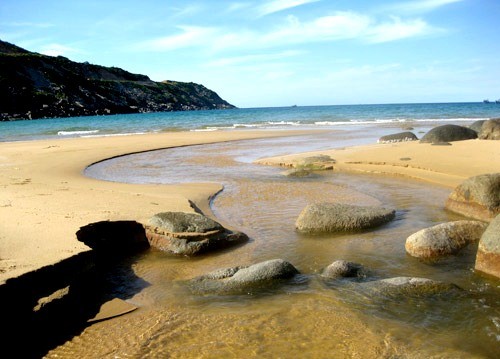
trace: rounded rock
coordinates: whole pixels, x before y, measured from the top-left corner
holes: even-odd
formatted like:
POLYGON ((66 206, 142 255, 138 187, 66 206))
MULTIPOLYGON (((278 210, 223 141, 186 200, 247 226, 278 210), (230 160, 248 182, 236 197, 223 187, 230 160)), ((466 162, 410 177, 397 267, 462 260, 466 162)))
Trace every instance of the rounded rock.
POLYGON ((411 235, 406 239, 405 248, 408 254, 414 257, 423 258, 438 258, 456 253, 469 244, 479 241, 480 238, 487 226, 487 224, 477 221, 455 221, 439 224, 435 226, 423 229, 411 235))
POLYGON ((321 233, 350 232, 376 227, 391 221, 395 216, 395 210, 381 207, 369 206, 360 206, 336 203, 318 203, 306 206, 299 216, 295 224, 298 231, 305 233, 321 233))
POLYGON ((432 129, 424 135, 420 141, 422 143, 429 143, 448 142, 459 141, 463 140, 476 139, 478 136, 477 132, 469 128, 464 127, 456 125, 449 124, 445 125, 439 126, 432 129))

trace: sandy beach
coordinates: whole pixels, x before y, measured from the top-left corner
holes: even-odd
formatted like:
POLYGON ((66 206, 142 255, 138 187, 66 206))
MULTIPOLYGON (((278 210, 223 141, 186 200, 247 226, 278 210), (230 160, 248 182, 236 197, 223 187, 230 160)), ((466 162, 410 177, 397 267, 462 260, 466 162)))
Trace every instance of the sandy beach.
MULTIPOLYGON (((2 189, 0 197, 0 214, 2 230, 0 234, 0 279, 2 283, 9 279, 54 263, 89 249, 82 243, 77 241, 75 234, 79 228, 90 223, 106 220, 134 220, 144 223, 150 216, 160 211, 193 211, 190 205, 191 201, 208 213, 209 198, 222 189, 220 184, 208 183, 173 185, 137 185, 100 181, 85 177, 82 172, 88 165, 105 159, 132 153, 164 148, 225 141, 276 136, 297 135, 302 132, 244 131, 208 133, 184 132, 134 136, 89 138, 0 143, 0 185, 2 189)), ((318 154, 329 155, 336 160, 335 171, 364 172, 402 176, 436 183, 452 188, 468 177, 484 173, 500 172, 500 147, 496 141, 470 140, 455 142, 450 146, 433 146, 429 144, 411 143, 379 144, 261 159, 258 163, 275 165, 290 166, 300 158, 318 154)))
POLYGON ((87 246, 77 240, 75 234, 79 228, 90 223, 108 220, 133 220, 145 223, 153 214, 163 211, 192 211, 189 200, 193 202, 205 212, 209 212, 208 204, 210 197, 222 189, 220 184, 208 183, 173 185, 135 185, 100 181, 85 177, 82 171, 91 164, 106 159, 126 154, 156 149, 225 141, 299 134, 300 131, 286 132, 261 131, 206 132, 185 132, 126 136, 0 143, 0 223, 0 282, 55 263, 81 252, 89 250, 87 246))

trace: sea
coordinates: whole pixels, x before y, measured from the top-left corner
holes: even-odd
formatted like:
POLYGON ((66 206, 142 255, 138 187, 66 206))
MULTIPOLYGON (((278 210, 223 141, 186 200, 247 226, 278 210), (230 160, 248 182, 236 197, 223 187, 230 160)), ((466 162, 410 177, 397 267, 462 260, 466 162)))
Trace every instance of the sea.
POLYGON ((465 103, 385 104, 314 106, 299 106, 260 108, 241 108, 221 110, 151 113, 42 119, 27 121, 23 120, 0 122, 0 142, 82 137, 117 136, 177 131, 221 131, 239 129, 289 129, 293 128, 308 129, 348 128, 353 129, 360 126, 377 124, 416 123, 432 125, 434 123, 469 123, 478 120, 500 117, 500 104, 492 103, 465 103))

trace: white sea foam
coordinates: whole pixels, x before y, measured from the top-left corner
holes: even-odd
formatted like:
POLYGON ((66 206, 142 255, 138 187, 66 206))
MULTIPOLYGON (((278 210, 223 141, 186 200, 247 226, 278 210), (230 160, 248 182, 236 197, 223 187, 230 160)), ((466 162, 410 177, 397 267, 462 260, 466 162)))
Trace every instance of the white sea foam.
POLYGON ((142 135, 146 134, 146 132, 135 132, 131 133, 121 133, 109 134, 91 135, 85 135, 81 136, 82 138, 86 138, 105 137, 110 137, 123 136, 142 135))
POLYGON ((59 131, 56 133, 60 136, 78 136, 83 135, 94 134, 99 132, 99 130, 78 130, 76 131, 59 131))

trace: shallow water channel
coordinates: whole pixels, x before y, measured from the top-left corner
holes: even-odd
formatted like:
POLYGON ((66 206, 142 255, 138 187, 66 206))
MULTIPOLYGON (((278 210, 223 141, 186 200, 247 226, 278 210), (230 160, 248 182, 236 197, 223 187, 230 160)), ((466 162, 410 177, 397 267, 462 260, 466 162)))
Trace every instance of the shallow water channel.
POLYGON ((103 162, 89 168, 86 175, 107 180, 137 183, 218 182, 224 184, 224 191, 213 200, 212 209, 220 221, 250 235, 250 242, 238 247, 193 258, 176 257, 153 249, 134 258, 110 274, 114 293, 141 308, 130 314, 90 326, 80 335, 49 353, 47 357, 202 357, 206 358, 279 357, 321 358, 344 357, 424 357, 467 358, 498 357, 500 344, 500 291, 497 283, 473 273, 475 247, 467 248, 457 255, 437 262, 424 262, 406 255, 404 247, 405 239, 417 230, 443 222, 462 218, 447 212, 442 208, 450 189, 409 180, 367 175, 342 174, 332 171, 317 173, 307 178, 289 178, 282 175, 283 169, 252 164, 257 158, 276 154, 349 145, 349 139, 345 136, 333 146, 330 138, 326 135, 314 141, 307 137, 245 141, 164 150, 131 155, 103 162), (274 258, 282 258, 292 263, 303 274, 296 280, 277 288, 240 295, 193 295, 186 288, 183 281, 219 268, 255 263, 274 258), (318 201, 337 201, 356 204, 380 204, 398 209, 395 221, 372 231, 354 234, 311 236, 301 235, 294 230, 294 222, 305 205, 318 201), (336 259, 351 260, 365 265, 371 279, 405 276, 423 277, 453 283, 464 289, 460 295, 430 296, 401 295, 395 296, 373 295, 348 282, 323 280, 319 275, 321 270, 336 259))

